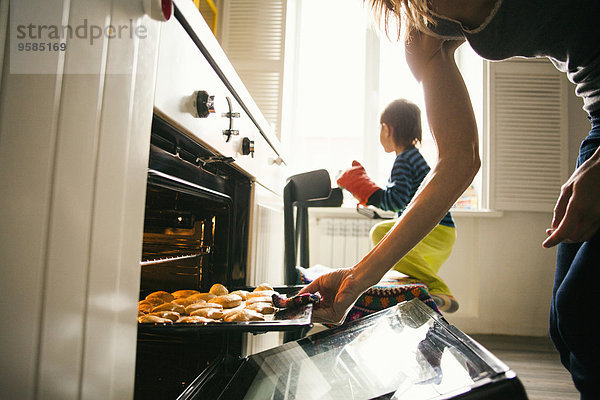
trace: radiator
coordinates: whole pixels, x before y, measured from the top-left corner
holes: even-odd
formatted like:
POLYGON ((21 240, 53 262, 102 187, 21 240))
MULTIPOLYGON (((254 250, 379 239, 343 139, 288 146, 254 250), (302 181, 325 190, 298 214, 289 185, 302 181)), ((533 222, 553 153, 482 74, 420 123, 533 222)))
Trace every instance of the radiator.
POLYGON ((334 268, 352 266, 362 258, 373 246, 369 237, 370 228, 381 220, 374 220, 363 218, 327 218, 321 217, 310 221, 310 265, 320 264, 334 268))

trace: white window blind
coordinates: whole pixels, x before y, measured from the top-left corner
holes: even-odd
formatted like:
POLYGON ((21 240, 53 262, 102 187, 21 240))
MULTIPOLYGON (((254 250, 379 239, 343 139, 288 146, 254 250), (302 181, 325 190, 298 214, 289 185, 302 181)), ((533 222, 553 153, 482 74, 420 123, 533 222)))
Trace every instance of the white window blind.
POLYGON ((526 211, 552 211, 562 184, 567 179, 567 88, 565 78, 548 61, 530 60, 510 60, 497 63, 488 63, 489 83, 489 118, 490 140, 489 152, 490 156, 489 170, 490 176, 490 207, 501 210, 526 211))
POLYGON ((286 1, 278 0, 227 0, 222 2, 220 21, 220 42, 243 82, 265 117, 271 124, 278 137, 280 136, 280 125, 285 40, 286 1))

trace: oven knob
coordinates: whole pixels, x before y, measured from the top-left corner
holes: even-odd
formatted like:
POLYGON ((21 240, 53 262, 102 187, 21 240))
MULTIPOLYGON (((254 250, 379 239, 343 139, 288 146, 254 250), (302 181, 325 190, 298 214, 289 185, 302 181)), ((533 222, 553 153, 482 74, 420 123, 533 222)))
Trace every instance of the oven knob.
POLYGON ((215 112, 214 103, 214 96, 210 95, 205 91, 196 91, 194 97, 194 116, 198 118, 207 118, 210 114, 215 112))
POLYGON ((241 154, 244 155, 251 155, 252 158, 254 155, 254 141, 249 139, 248 137, 244 137, 242 140, 241 147, 241 154))

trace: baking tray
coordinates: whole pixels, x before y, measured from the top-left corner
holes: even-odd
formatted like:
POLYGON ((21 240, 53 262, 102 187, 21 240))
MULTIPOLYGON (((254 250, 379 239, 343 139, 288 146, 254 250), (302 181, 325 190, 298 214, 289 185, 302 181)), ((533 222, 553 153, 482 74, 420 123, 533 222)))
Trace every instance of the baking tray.
POLYGON ((157 334, 167 334, 171 333, 188 334, 199 334, 221 332, 240 332, 261 333, 275 331, 294 331, 300 329, 312 327, 312 317, 313 305, 309 304, 300 308, 279 310, 274 315, 273 320, 267 321, 227 322, 194 323, 168 324, 138 323, 138 333, 157 334))
MULTIPOLYGON (((313 304, 308 304, 299 308, 281 309, 274 314, 272 319, 264 321, 226 322, 193 323, 169 324, 145 323, 138 323, 138 334, 157 335, 168 335, 177 334, 177 336, 191 336, 209 333, 242 332, 255 333, 254 334, 277 331, 286 332, 306 329, 307 330, 312 327, 312 322, 313 304)), ((282 294, 292 295, 298 292, 302 286, 288 286, 286 287, 274 287, 274 290, 282 294)), ((252 292, 253 288, 241 288, 252 292)))

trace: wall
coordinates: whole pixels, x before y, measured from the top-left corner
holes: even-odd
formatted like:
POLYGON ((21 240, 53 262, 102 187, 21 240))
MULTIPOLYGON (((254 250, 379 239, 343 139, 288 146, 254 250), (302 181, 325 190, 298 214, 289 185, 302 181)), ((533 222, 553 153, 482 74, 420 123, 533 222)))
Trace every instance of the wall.
MULTIPOLYGON (((461 304, 457 313, 445 315, 448 321, 467 333, 485 333, 517 335, 546 336, 550 300, 553 283, 556 249, 543 249, 541 244, 545 237, 545 230, 551 223, 553 213, 525 212, 494 212, 488 213, 454 212, 458 235, 453 253, 440 272, 461 304)), ((311 226, 310 237, 311 265, 332 262, 338 264, 339 254, 333 258, 327 248, 327 218, 364 218, 351 209, 310 209, 311 226)), ((574 169, 579 144, 589 130, 589 123, 586 118, 586 113, 581 109, 582 101, 569 90, 569 168, 574 169)), ((367 238, 362 238, 352 248, 370 246, 367 238)), ((334 267, 343 265, 328 265, 334 267)))
POLYGON ((546 332, 548 311, 553 279, 554 263, 556 253, 555 249, 542 249, 541 244, 545 236, 545 229, 551 221, 551 213, 504 212, 500 217, 479 217, 455 215, 458 237, 453 253, 440 272, 462 305, 458 312, 447 316, 448 321, 468 333, 484 333, 544 336, 546 332))

